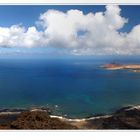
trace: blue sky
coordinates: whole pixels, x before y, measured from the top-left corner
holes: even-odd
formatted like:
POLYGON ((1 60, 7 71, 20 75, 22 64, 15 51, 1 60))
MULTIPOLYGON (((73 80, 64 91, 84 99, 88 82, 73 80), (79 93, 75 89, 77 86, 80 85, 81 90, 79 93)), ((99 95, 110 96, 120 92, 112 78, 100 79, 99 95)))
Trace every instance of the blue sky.
POLYGON ((16 6, 12 5, 14 6, 0 6, 0 19, 4 19, 0 21, 0 26, 9 26, 13 24, 23 23, 25 26, 29 26, 34 25, 34 23, 38 18, 40 14, 45 12, 50 9, 53 9, 62 11, 66 12, 68 10, 73 9, 77 9, 81 10, 85 13, 87 13, 91 11, 95 11, 105 10, 105 7, 103 6, 74 6, 66 5, 68 6, 54 5, 53 6, 47 5, 42 5, 38 6, 34 5, 33 6, 29 5, 28 6, 24 5, 20 6, 16 6))
POLYGON ((127 6, 116 6, 112 8, 108 8, 102 5, 98 6, 92 5, 88 6, 80 5, 81 6, 76 5, 58 6, 45 5, 35 6, 28 5, 24 6, 4 6, 0 5, 0 21, 1 33, 0 38, 2 38, 2 41, 0 41, 0 53, 5 55, 10 54, 19 53, 28 54, 43 54, 47 53, 53 55, 62 55, 66 54, 83 55, 93 55, 98 54, 102 56, 103 52, 107 55, 114 55, 121 54, 126 55, 131 54, 139 54, 140 52, 138 46, 140 45, 140 41, 136 38, 139 34, 139 27, 136 28, 134 27, 140 24, 140 6, 129 5, 127 6), (93 22, 93 26, 96 26, 100 21, 96 23, 96 19, 106 18, 104 22, 97 28, 92 28, 92 24, 91 20, 95 20, 93 22), (79 20, 69 27, 68 32, 65 25, 70 24, 73 22, 71 16, 76 15, 79 20), (101 32, 101 27, 104 32, 105 36, 111 32, 111 36, 107 37, 111 39, 106 41, 106 38, 104 38, 98 33, 101 32), (92 15, 86 16, 90 13, 94 14, 99 13, 103 13, 102 18, 100 15, 93 17, 92 15), (62 28, 65 26, 66 35, 59 30, 59 27, 62 28), (116 37, 117 42, 122 42, 117 45, 112 43, 112 39, 115 39, 116 37), (57 23, 58 20, 62 20, 58 25, 58 27, 53 25, 53 21, 57 23), (127 48, 125 48, 125 44, 128 44, 129 40, 131 45, 127 48), (56 21, 52 18, 57 16, 60 18, 56 21), (83 41, 88 43, 82 43, 82 38, 86 39, 83 41), (99 34, 99 37, 94 35, 94 33, 99 34), (72 34, 74 39, 71 41, 70 36, 71 38, 72 34), (80 36, 78 33, 80 32, 84 33, 80 36), (62 25, 65 20, 67 24, 62 25), (72 10, 76 10, 69 13, 67 12, 72 10), (24 41, 20 44, 21 41, 25 39, 25 44, 24 41), (56 34, 51 32, 53 29, 56 34), (79 27, 76 26, 77 22, 79 22, 78 25, 79 27), (131 42, 134 42, 134 48, 131 42), (59 15, 64 16, 62 19, 59 15), (52 12, 48 12, 51 8, 52 12), (64 18, 65 16, 69 16, 68 18, 64 18), (101 42, 97 38, 101 38, 101 42), (80 12, 83 12, 81 17, 80 12), (87 19, 89 22, 85 23, 87 19), (66 43, 62 41, 67 40, 66 43), (51 14, 51 18, 48 15, 51 14), (24 36, 30 36, 26 38, 24 36), (36 38, 33 37, 35 34, 36 38), (14 35, 15 39, 12 38, 14 35), (56 15, 56 10, 58 12, 56 15), (5 33, 3 36, 3 31, 5 33), (94 44, 92 48, 92 43, 94 44), (127 50, 127 53, 124 51, 127 50), (83 23, 79 21, 81 20, 83 23), (104 40, 106 42, 102 42, 104 40), (84 27, 84 29, 81 28, 84 27), (91 40, 88 39, 91 38, 91 40))
MULTIPOLYGON (((38 18, 41 13, 43 13, 49 9, 53 9, 62 11, 66 12, 68 10, 73 9, 77 9, 81 10, 85 13, 94 12, 105 11, 105 6, 103 5, 67 5, 63 6, 59 5, 32 5, 15 5, 17 6, 11 5, 12 6, 7 5, 3 6, 1 4, 0 9, 0 26, 10 26, 14 24, 18 24, 21 23, 25 26, 27 27, 33 25, 34 25, 34 23, 38 18)), ((123 31, 130 31, 133 26, 140 23, 140 6, 138 5, 121 5, 120 8, 122 9, 121 14, 123 16, 128 18, 129 20, 129 24, 128 24, 124 27, 123 31)))

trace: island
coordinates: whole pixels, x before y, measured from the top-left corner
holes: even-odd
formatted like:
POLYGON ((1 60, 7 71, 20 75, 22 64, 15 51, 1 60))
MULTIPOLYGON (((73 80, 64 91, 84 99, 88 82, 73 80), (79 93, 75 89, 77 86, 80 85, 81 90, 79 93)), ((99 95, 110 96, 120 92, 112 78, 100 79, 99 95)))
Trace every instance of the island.
POLYGON ((108 70, 122 70, 120 69, 128 70, 132 72, 140 72, 140 64, 126 64, 112 63, 108 63, 110 64, 106 64, 102 66, 101 67, 108 70))

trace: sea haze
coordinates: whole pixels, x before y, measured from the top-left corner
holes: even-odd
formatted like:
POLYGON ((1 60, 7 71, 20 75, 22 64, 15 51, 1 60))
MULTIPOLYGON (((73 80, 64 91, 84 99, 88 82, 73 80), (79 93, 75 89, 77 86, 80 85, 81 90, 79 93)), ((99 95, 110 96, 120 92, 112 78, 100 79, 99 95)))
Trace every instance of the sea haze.
POLYGON ((136 73, 128 71, 122 70, 113 71, 104 69, 99 66, 114 61, 120 63, 138 63, 140 62, 138 57, 99 57, 95 58, 90 57, 86 58, 83 57, 79 58, 74 58, 58 58, 41 58, 29 59, 31 58, 23 59, 14 58, 12 59, 8 58, 8 59, 1 58, 0 61, 0 107, 5 108, 10 108, 33 107, 31 106, 39 107, 43 106, 53 108, 54 115, 66 115, 72 118, 81 118, 104 113, 109 113, 123 106, 140 103, 140 73, 136 73))

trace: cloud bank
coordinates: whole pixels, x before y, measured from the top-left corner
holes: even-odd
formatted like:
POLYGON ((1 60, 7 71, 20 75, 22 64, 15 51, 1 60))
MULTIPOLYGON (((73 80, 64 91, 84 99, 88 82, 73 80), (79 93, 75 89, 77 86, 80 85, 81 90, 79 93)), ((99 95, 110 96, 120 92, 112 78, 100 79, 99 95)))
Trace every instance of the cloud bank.
POLYGON ((129 33, 119 32, 124 27, 126 23, 129 24, 128 19, 121 16, 121 9, 117 6, 113 5, 108 5, 105 12, 98 12, 94 13, 92 12, 85 14, 79 10, 70 10, 66 12, 55 10, 49 10, 44 13, 40 15, 39 19, 34 26, 26 28, 20 25, 13 25, 10 27, 0 27, 0 47, 5 47, 9 48, 18 47, 30 48, 35 47, 49 47, 56 48, 57 51, 65 50, 67 53, 75 55, 123 55, 140 54, 140 25, 135 25, 129 33), (39 30, 37 25, 41 26, 43 30, 39 30))

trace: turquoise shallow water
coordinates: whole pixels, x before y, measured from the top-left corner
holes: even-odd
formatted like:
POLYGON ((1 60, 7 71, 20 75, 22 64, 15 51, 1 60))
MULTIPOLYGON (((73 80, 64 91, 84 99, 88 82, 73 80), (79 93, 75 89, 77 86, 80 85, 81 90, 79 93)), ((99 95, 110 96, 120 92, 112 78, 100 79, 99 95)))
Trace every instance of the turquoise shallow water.
MULTIPOLYGON (((0 107, 5 108, 15 108, 37 106, 48 106, 53 107, 54 113, 56 115, 66 115, 70 117, 78 118, 86 117, 97 114, 109 113, 123 106, 133 104, 140 104, 140 73, 135 73, 127 71, 121 70, 114 71, 110 71, 100 68, 101 65, 108 63, 112 60, 108 59, 95 59, 89 58, 91 59, 25 59, 0 59, 0 107)), ((139 63, 138 59, 130 60, 132 59, 118 59, 117 62, 124 63, 139 63)))

